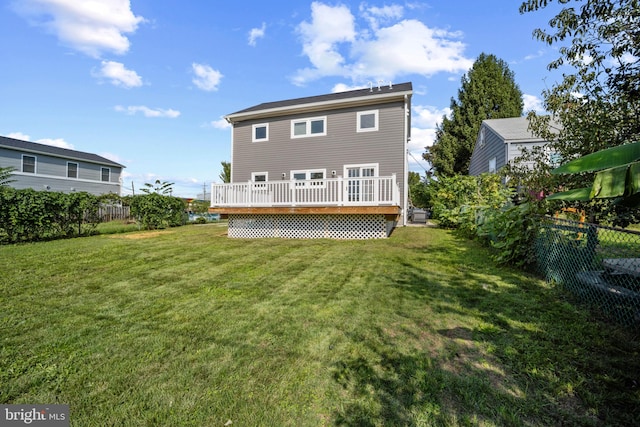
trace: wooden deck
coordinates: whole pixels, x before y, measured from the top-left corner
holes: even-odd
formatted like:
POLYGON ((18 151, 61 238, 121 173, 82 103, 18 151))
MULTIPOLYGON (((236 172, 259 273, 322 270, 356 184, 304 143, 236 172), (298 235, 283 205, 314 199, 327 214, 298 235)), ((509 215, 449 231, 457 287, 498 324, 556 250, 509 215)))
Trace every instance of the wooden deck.
POLYGON ((228 215, 242 215, 247 214, 256 215, 260 214, 273 215, 342 215, 365 214, 383 214, 387 220, 398 221, 402 210, 399 206, 294 206, 271 206, 269 207, 209 207, 209 213, 215 213, 220 214, 221 218, 228 218, 228 215))

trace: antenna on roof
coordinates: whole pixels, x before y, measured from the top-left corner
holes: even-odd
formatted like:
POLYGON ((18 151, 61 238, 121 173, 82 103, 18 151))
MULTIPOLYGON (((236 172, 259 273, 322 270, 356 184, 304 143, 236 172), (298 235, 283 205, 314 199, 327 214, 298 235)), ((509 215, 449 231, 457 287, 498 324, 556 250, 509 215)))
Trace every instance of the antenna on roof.
POLYGON ((373 92, 373 84, 370 80, 368 83, 370 87, 369 90, 369 92, 373 92))
POLYGON ((393 82, 389 81, 389 88, 390 90, 393 89, 392 83, 393 82))
POLYGON ((378 91, 381 91, 381 83, 385 83, 384 82, 383 80, 378 80, 378 91))

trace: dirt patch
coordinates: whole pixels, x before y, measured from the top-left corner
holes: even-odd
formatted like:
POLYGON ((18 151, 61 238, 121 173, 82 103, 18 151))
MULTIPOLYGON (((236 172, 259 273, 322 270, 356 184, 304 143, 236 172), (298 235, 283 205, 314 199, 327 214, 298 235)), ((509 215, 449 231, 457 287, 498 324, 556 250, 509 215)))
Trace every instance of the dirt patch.
POLYGON ((173 233, 173 231, 147 231, 143 232, 129 233, 111 235, 110 238, 131 239, 135 240, 140 239, 144 239, 157 237, 160 235, 173 233))

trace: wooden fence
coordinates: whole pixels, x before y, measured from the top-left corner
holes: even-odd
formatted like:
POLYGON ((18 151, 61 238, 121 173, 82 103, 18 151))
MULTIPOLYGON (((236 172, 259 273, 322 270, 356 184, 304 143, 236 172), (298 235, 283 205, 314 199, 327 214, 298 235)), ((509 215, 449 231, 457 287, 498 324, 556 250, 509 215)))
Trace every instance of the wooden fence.
POLYGON ((129 206, 102 205, 101 205, 98 212, 100 218, 102 222, 106 222, 116 220, 128 220, 132 219, 129 206))

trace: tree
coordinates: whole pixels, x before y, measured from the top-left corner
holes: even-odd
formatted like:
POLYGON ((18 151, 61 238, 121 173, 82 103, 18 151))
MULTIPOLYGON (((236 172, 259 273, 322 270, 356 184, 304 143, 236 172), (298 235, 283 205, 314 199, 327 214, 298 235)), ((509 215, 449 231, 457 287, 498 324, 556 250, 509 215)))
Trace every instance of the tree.
POLYGON ((517 117, 522 115, 523 108, 522 93, 515 82, 514 74, 509 69, 506 63, 495 56, 482 53, 477 59, 470 70, 461 80, 461 87, 458 91, 458 100, 451 99, 451 117, 444 116, 436 131, 436 139, 433 146, 426 148, 423 158, 431 163, 438 177, 451 176, 457 174, 467 175, 471 157, 482 121, 486 119, 497 118, 517 117))
POLYGON ((153 193, 164 195, 172 195, 172 186, 175 184, 165 181, 161 182, 158 178, 153 184, 149 183, 145 183, 144 186, 147 188, 141 188, 141 191, 148 194, 153 193))
POLYGON ((219 176, 223 183, 230 183, 231 181, 231 163, 229 162, 223 161, 222 160, 221 165, 223 169, 219 176))
POLYGON ((15 169, 16 168, 10 167, 0 167, 0 186, 5 186, 9 184, 10 183, 16 181, 13 179, 11 179, 12 174, 15 169))
MULTIPOLYGON (((638 0, 559 0, 562 9, 549 21, 549 29, 534 29, 534 37, 550 45, 559 45, 560 56, 548 65, 549 70, 563 69, 563 80, 543 92, 545 109, 562 125, 555 137, 549 140, 548 151, 553 153, 564 162, 609 148, 640 140, 640 40, 640 8, 638 0)), ((591 221, 596 222, 610 218, 626 218, 631 221, 640 221, 637 210, 624 212, 621 207, 612 200, 603 199, 596 202, 592 200, 581 205, 587 212, 591 221)), ((561 187, 582 188, 591 186, 594 179, 594 172, 553 176, 545 192, 555 192, 561 187)), ((553 0, 526 0, 520 6, 520 13, 534 12, 549 6, 553 0)), ((542 137, 547 137, 549 116, 541 117, 531 114, 534 131, 542 137)), ((533 175, 544 169, 534 167, 533 175)))

